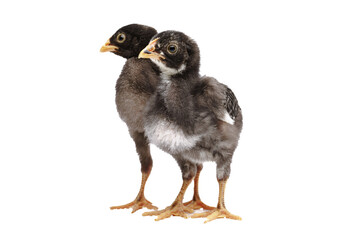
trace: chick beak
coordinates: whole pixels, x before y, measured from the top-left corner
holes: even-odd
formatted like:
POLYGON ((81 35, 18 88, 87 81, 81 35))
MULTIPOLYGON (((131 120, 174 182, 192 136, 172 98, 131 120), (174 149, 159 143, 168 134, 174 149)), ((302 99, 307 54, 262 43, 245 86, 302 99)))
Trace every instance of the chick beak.
POLYGON ((119 48, 115 46, 110 44, 110 40, 106 40, 108 41, 101 47, 100 52, 106 52, 110 51, 111 52, 118 49, 119 48))
POLYGON ((156 52, 155 51, 156 47, 155 46, 159 38, 156 38, 147 45, 140 53, 138 57, 139 58, 150 58, 160 60, 161 58, 164 59, 165 57, 160 54, 156 52))

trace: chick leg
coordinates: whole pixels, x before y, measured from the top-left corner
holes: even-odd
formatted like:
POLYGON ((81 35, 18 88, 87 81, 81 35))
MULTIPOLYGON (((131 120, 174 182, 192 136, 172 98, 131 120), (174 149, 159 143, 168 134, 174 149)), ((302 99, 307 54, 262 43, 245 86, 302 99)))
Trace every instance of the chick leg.
POLYGON ((209 222, 218 218, 227 218, 237 220, 241 220, 241 217, 232 214, 227 210, 225 206, 224 195, 226 183, 226 180, 218 180, 219 184, 219 195, 217 208, 209 211, 207 212, 194 214, 190 217, 195 218, 207 217, 207 220, 203 223, 205 223, 209 222))
POLYGON ((147 212, 143 213, 143 216, 159 216, 154 220, 158 221, 163 219, 168 218, 171 216, 180 216, 184 218, 188 218, 187 217, 186 211, 188 213, 192 213, 193 211, 192 209, 185 206, 182 203, 185 192, 190 183, 191 183, 192 179, 188 180, 184 180, 180 191, 174 202, 168 207, 162 210, 156 211, 147 212))
POLYGON ((168 218, 171 216, 180 216, 184 218, 188 218, 186 213, 193 213, 193 209, 183 205, 183 198, 187 188, 189 186, 193 179, 196 173, 196 165, 186 160, 179 156, 174 156, 180 167, 182 172, 183 183, 180 191, 174 202, 168 207, 162 210, 143 213, 143 216, 159 216, 154 220, 158 221, 163 219, 168 218))
POLYGON ((139 192, 134 201, 131 202, 127 204, 118 206, 113 206, 109 208, 112 210, 116 209, 120 209, 133 208, 132 213, 136 212, 136 211, 145 207, 149 209, 157 209, 157 207, 152 205, 152 203, 145 198, 144 193, 145 184, 150 174, 150 172, 146 173, 142 173, 142 177, 141 186, 139 192))
POLYGON ((137 152, 139 156, 141 165, 142 179, 140 188, 139 192, 134 201, 124 205, 110 207, 111 210, 116 209, 120 209, 133 208, 132 213, 133 213, 140 209, 144 207, 150 209, 157 209, 157 207, 152 205, 152 203, 145 198, 144 193, 145 185, 149 176, 151 172, 152 166, 152 159, 150 153, 149 143, 143 133, 136 132, 132 132, 131 135, 135 143, 137 152))
POLYGON ((194 179, 194 193, 193 198, 192 200, 185 203, 183 204, 186 206, 191 208, 192 209, 197 210, 202 208, 205 210, 211 210, 215 208, 210 206, 209 206, 202 202, 199 195, 199 189, 198 191, 199 185, 199 179, 200 173, 203 167, 203 165, 201 164, 197 164, 197 172, 194 179))

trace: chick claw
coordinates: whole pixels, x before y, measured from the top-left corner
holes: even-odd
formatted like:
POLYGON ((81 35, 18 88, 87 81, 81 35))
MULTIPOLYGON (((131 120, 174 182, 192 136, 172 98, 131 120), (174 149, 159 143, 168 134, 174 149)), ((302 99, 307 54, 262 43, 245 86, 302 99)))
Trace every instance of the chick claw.
POLYGON ((238 216, 230 213, 227 209, 223 208, 217 208, 210 211, 201 213, 197 213, 192 215, 191 218, 200 218, 205 217, 208 219, 203 223, 206 223, 219 218, 227 218, 235 220, 241 220, 241 217, 238 216))
POLYGON ((167 218, 168 218, 171 216, 179 216, 184 218, 188 218, 187 213, 192 213, 194 212, 193 209, 189 208, 190 207, 185 206, 181 203, 182 204, 178 204, 172 205, 162 210, 156 211, 146 212, 141 215, 146 216, 159 216, 154 220, 157 221, 161 220, 167 218))
POLYGON ((152 205, 153 204, 144 197, 140 197, 142 198, 138 198, 131 202, 127 204, 118 206, 114 206, 110 207, 111 210, 118 209, 123 209, 132 208, 132 212, 130 213, 133 213, 140 209, 145 208, 157 210, 158 209, 156 206, 152 205))

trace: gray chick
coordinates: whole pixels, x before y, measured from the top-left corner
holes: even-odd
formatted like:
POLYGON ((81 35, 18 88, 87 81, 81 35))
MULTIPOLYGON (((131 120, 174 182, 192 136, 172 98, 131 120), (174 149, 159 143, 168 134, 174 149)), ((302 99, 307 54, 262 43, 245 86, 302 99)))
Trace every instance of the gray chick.
POLYGON ((232 219, 241 220, 239 216, 233 215, 225 208, 224 197, 225 186, 230 174, 230 167, 233 154, 237 146, 242 126, 242 113, 235 96, 230 89, 213 78, 199 75, 200 57, 199 49, 196 43, 183 33, 174 31, 165 31, 154 36, 149 45, 139 54, 139 58, 150 58, 160 69, 160 81, 156 89, 156 93, 150 99, 146 109, 145 134, 149 140, 161 149, 171 154, 176 160, 182 171, 183 184, 179 193, 172 205, 162 210, 145 213, 142 215, 157 215, 157 221, 173 215, 187 217, 187 213, 194 212, 182 203, 185 191, 197 172, 197 164, 207 161, 214 161, 217 165, 216 173, 219 186, 219 196, 217 208, 203 213, 195 214, 191 217, 207 217, 207 222, 215 219, 224 217, 232 219))

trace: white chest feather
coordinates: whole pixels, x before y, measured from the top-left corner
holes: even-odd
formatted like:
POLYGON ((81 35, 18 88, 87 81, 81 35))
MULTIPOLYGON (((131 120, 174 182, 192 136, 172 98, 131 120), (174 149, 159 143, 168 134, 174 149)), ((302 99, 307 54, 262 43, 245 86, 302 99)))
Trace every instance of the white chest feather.
POLYGON ((189 149, 193 148, 200 139, 200 135, 188 135, 183 132, 180 127, 173 123, 171 123, 165 120, 158 120, 160 121, 153 122, 145 125, 145 133, 148 138, 150 142, 156 145, 160 148, 165 149, 169 151, 174 154, 189 150, 189 149))

